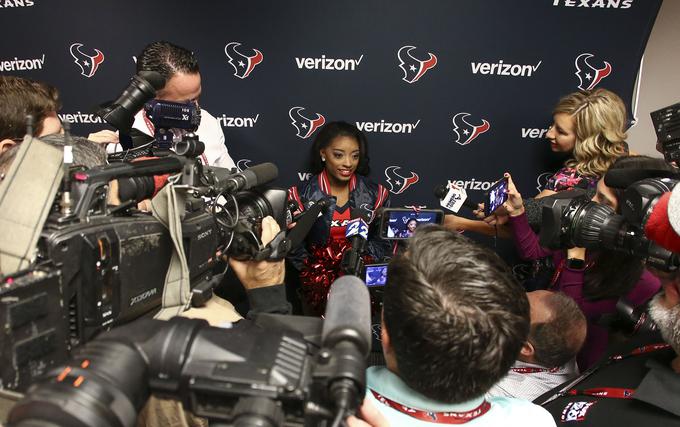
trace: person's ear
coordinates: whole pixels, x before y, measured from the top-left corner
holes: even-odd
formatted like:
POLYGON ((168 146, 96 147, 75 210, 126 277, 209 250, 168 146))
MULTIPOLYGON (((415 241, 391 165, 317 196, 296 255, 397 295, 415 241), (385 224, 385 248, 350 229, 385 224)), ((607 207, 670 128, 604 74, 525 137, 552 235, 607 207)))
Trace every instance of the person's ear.
POLYGON ((520 353, 521 356, 527 359, 531 359, 534 357, 535 351, 533 344, 528 341, 525 341, 522 346, 520 353))
POLYGON ((16 143, 16 142, 10 139, 5 139, 1 141, 0 142, 0 154, 1 154, 7 151, 17 144, 16 143))
POLYGON ((322 149, 321 151, 320 149, 319 154, 322 162, 325 162, 326 160, 325 156, 322 149))

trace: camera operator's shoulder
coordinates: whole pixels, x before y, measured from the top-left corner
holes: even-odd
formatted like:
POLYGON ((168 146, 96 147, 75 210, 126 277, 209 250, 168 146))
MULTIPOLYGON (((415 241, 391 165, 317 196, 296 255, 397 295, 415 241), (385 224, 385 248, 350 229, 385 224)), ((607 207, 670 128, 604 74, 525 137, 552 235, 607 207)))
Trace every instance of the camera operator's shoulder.
POLYGON ((529 401, 515 398, 499 397, 493 397, 488 399, 491 404, 491 409, 487 415, 491 418, 489 425, 502 425, 508 427, 516 426, 519 427, 554 427, 556 424, 551 414, 544 408, 529 401))

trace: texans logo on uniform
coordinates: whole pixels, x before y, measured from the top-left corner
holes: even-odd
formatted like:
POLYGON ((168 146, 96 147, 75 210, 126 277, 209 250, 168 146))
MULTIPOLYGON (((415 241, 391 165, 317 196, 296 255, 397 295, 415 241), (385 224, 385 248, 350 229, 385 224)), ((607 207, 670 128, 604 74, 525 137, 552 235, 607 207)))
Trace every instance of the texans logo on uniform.
POLYGON ((70 51, 75 63, 81 68, 81 75, 90 78, 95 74, 99 66, 104 60, 104 55, 99 49, 94 49, 96 55, 88 55, 81 50, 83 43, 73 43, 70 47, 70 51))
POLYGON ((411 53, 411 51, 417 48, 413 46, 404 46, 399 49, 397 55, 400 62, 399 66, 405 74, 402 80, 410 84, 414 83, 420 79, 427 71, 435 67, 437 63, 437 57, 433 54, 428 52, 429 58, 426 60, 421 60, 414 57, 411 53))
POLYGON ((542 173, 538 176, 536 181, 537 185, 536 189, 540 192, 543 191, 548 183, 549 179, 553 176, 553 173, 547 172, 543 172, 545 173, 542 173))
POLYGON ((229 64, 233 67, 235 71, 233 75, 239 78, 243 79, 247 78, 256 66, 263 61, 263 55, 258 49, 252 49, 255 53, 251 56, 244 55, 236 50, 236 47, 241 46, 241 43, 237 42, 230 42, 225 47, 225 53, 229 60, 229 64))
POLYGON ((410 171, 411 177, 405 177, 396 172, 400 169, 402 169, 398 166, 390 166, 385 169, 385 175, 387 178, 386 182, 390 192, 394 194, 400 194, 404 192, 407 188, 419 181, 419 176, 415 173, 410 171))
POLYGON ((454 126, 453 130, 456 135, 455 142, 461 145, 467 145, 483 133, 487 132, 490 128, 490 124, 487 120, 483 119, 481 124, 475 125, 470 124, 466 119, 470 114, 466 112, 459 112, 452 119, 454 126))
POLYGON ((303 139, 309 138, 315 131, 325 123, 325 116, 315 112, 316 118, 312 119, 305 117, 302 113, 305 109, 302 107, 292 107, 289 111, 289 116, 292 121, 292 124, 297 131, 297 136, 303 139))
POLYGON ((249 159, 241 159, 237 161, 236 166, 238 170, 238 172, 242 172, 250 167, 251 160, 249 159))
POLYGON ((598 69, 593 66, 587 61, 595 55, 588 53, 583 53, 576 58, 575 62, 576 72, 575 74, 578 78, 580 83, 578 88, 582 90, 592 90, 601 80, 610 75, 612 71, 612 67, 610 63, 603 61, 604 66, 598 69))

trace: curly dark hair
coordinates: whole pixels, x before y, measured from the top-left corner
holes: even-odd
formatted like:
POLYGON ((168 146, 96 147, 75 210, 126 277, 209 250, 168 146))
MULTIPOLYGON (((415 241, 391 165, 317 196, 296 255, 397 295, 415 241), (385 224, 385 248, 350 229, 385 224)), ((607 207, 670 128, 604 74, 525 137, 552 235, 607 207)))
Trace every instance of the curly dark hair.
POLYGON ((166 82, 176 74, 179 73, 192 74, 199 73, 199 65, 194 53, 187 49, 166 41, 157 41, 151 43, 144 48, 137 58, 137 72, 144 71, 154 71, 159 73, 165 78, 166 82))
POLYGON ((417 229, 410 241, 407 252, 394 257, 389 265, 384 293, 383 319, 395 355, 399 377, 412 389, 436 401, 450 403, 463 402, 482 395, 506 374, 516 359, 529 331, 529 304, 525 292, 512 275, 507 265, 493 252, 452 231, 439 226, 427 225, 417 229))
POLYGON ((350 137, 356 140, 359 146, 359 163, 356 170, 357 174, 365 176, 370 173, 367 139, 363 132, 358 129, 355 125, 342 121, 336 121, 325 124, 319 131, 312 145, 310 155, 310 169, 312 173, 318 174, 324 170, 325 166, 324 162, 321 160, 320 151, 328 146, 335 138, 343 136, 350 137))

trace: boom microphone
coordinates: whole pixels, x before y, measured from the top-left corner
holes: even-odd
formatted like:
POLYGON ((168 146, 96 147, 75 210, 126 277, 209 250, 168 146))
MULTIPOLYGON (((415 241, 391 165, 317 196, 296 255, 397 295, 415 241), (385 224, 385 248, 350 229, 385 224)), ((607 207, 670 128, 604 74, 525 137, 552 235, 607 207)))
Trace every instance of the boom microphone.
POLYGON ((361 404, 365 391, 365 378, 366 358, 370 351, 371 333, 370 300, 367 288, 363 281, 356 276, 346 275, 337 279, 331 286, 327 304, 322 332, 322 346, 330 350, 337 358, 329 384, 329 393, 335 403, 338 410, 345 411, 354 411, 361 404))
POLYGON ((271 182, 278 177, 278 167, 274 164, 269 162, 256 165, 233 175, 229 169, 212 167, 208 169, 212 172, 214 179, 214 186, 217 191, 229 193, 248 189, 271 182))

